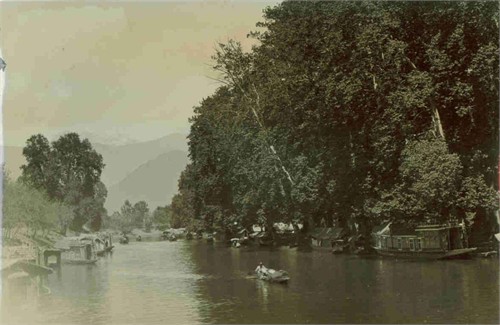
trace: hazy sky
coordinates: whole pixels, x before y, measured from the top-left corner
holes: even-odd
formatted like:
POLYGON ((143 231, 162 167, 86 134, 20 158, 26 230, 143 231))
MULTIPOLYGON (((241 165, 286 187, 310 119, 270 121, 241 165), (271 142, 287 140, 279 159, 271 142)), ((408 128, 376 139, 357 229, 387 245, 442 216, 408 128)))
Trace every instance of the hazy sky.
POLYGON ((188 132, 192 108, 213 92, 218 85, 206 76, 215 76, 210 66, 216 43, 234 39, 240 40, 248 50, 253 41, 246 38, 248 31, 256 30, 255 23, 262 20, 262 8, 279 2, 236 2, 184 2, 129 3, 113 2, 105 4, 94 3, 46 2, 0 2, 0 40, 7 67, 7 81, 4 102, 4 133, 6 145, 22 145, 29 136, 35 133, 42 133, 51 136, 72 130, 85 134, 95 134, 100 141, 150 140, 173 132, 188 132))

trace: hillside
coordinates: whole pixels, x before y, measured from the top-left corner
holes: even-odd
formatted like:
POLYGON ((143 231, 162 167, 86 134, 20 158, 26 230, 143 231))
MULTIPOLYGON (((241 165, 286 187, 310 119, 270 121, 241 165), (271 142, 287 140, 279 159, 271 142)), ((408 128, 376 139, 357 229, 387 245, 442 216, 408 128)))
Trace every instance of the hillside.
POLYGON ((188 162, 187 151, 175 150, 163 154, 141 165, 117 184, 108 188, 108 197, 105 205, 110 214, 114 211, 119 209, 125 200, 128 199, 134 203, 141 200, 146 200, 151 211, 158 206, 169 204, 172 197, 177 191, 177 181, 182 171, 188 162))
POLYGON ((110 145, 93 142, 93 146, 103 157, 106 166, 103 171, 101 178, 108 188, 116 184, 121 181, 136 168, 142 164, 155 158, 164 153, 176 150, 187 151, 187 143, 186 136, 181 134, 176 133, 151 141, 122 145, 110 145))

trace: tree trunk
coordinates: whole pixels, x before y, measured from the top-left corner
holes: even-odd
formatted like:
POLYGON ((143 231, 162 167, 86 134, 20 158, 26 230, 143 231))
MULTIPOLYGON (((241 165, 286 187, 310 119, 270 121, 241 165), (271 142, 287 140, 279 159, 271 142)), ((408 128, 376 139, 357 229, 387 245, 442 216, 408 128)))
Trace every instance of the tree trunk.
MULTIPOLYGON (((439 134, 443 140, 446 140, 440 116, 439 111, 435 104, 433 99, 431 99, 431 105, 433 116, 432 116, 434 124, 439 134)), ((408 61, 414 70, 420 71, 414 63, 413 63, 409 57, 406 57, 407 61, 408 61)))
POLYGON ((446 140, 443 129, 439 112, 437 108, 434 103, 432 103, 433 117, 433 118, 435 125, 436 128, 439 133, 439 134, 443 140, 446 140))

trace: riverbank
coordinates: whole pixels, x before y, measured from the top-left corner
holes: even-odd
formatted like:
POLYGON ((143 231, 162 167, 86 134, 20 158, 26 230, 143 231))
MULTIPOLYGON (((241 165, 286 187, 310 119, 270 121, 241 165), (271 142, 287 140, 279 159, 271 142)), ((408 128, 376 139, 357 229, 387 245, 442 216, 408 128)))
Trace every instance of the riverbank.
POLYGON ((22 259, 31 260, 34 256, 34 252, 46 249, 54 248, 56 242, 65 237, 54 231, 48 231, 42 234, 30 234, 29 229, 23 228, 25 229, 19 229, 12 234, 10 238, 2 238, 2 260, 7 259, 22 259))

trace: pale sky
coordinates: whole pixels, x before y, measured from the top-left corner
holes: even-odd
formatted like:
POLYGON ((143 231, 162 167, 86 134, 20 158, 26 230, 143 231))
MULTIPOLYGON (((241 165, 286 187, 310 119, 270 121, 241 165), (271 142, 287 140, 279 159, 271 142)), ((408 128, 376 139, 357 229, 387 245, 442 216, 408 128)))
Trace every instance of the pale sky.
POLYGON ((68 131, 94 134, 103 142, 107 139, 119 141, 142 141, 157 138, 173 132, 187 133, 189 129, 188 119, 192 114, 192 108, 215 90, 218 84, 207 76, 216 76, 210 67, 216 43, 234 39, 241 41, 247 50, 255 41, 245 38, 249 32, 256 29, 255 24, 262 19, 262 11, 266 6, 277 4, 277 1, 259 2, 228 1, 192 2, 177 2, 124 3, 120 2, 97 3, 51 2, 0 2, 0 41, 7 67, 4 103, 4 139, 6 145, 22 146, 31 134, 42 133, 51 136, 68 131))

